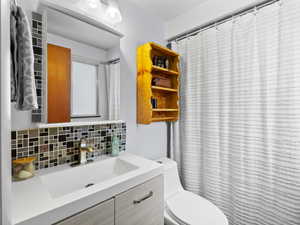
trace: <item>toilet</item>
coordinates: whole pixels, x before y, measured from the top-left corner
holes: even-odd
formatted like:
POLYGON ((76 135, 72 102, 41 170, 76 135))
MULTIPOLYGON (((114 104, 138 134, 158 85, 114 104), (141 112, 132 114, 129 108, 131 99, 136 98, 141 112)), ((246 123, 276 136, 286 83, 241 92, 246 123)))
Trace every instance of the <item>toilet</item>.
POLYGON ((164 211, 165 219, 165 225, 229 225, 226 217, 219 208, 209 201, 204 198, 190 192, 184 190, 180 182, 177 168, 177 164, 175 161, 165 158, 158 160, 164 167, 164 183, 165 213, 164 211))

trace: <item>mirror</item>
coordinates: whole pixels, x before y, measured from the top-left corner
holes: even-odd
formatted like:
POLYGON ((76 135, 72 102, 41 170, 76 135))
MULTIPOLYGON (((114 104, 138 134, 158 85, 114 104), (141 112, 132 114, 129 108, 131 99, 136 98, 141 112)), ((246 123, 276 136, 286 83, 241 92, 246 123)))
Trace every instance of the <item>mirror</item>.
POLYGON ((120 39, 119 35, 88 22, 55 9, 49 8, 46 10, 47 22, 47 107, 47 123, 61 123, 75 121, 119 120, 120 102, 120 61, 119 57, 120 39))

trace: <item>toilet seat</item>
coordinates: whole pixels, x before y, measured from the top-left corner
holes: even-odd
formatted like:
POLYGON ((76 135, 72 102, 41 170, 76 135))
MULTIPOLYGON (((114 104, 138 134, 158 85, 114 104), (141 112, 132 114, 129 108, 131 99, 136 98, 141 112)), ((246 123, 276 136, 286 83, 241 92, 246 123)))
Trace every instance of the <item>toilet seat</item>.
POLYGON ((169 215, 177 222, 181 225, 228 225, 226 217, 216 206, 207 200, 199 196, 187 191, 180 191, 166 200, 166 209, 169 215))

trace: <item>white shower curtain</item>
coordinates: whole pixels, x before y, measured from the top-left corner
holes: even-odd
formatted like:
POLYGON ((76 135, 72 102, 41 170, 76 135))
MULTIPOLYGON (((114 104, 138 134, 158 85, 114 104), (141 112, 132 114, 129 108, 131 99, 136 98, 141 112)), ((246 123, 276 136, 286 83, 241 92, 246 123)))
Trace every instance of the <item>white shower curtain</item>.
POLYGON ((202 32, 197 35, 171 44, 182 55, 181 98, 181 116, 179 124, 173 124, 173 155, 180 164, 181 177, 185 188, 207 198, 221 208, 228 217, 231 225, 300 225, 300 219, 300 0, 282 0, 281 3, 276 3, 230 21, 202 32))
POLYGON ((118 63, 113 63, 106 65, 106 74, 107 88, 108 108, 108 119, 111 120, 119 120, 120 118, 120 62, 116 62, 118 63))

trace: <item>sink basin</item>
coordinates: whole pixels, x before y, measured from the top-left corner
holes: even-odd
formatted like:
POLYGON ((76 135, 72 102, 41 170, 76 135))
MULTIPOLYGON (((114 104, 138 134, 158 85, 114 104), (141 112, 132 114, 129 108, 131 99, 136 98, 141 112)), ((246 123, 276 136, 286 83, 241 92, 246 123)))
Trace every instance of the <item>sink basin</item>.
POLYGON ((163 174, 163 169, 162 165, 150 160, 125 152, 116 157, 102 156, 94 162, 86 165, 75 167, 65 164, 45 169, 38 170, 36 176, 30 179, 19 182, 12 182, 12 220, 12 224, 19 225, 48 225, 55 224, 67 217, 78 214, 78 213, 131 189, 154 178, 163 174))
POLYGON ((130 163, 118 158, 112 158, 104 160, 85 165, 79 166, 80 167, 66 169, 62 171, 54 172, 40 176, 41 181, 47 188, 52 198, 58 198, 70 193, 83 189, 85 189, 95 185, 109 180, 125 174, 134 170, 138 169, 138 167, 130 163))

